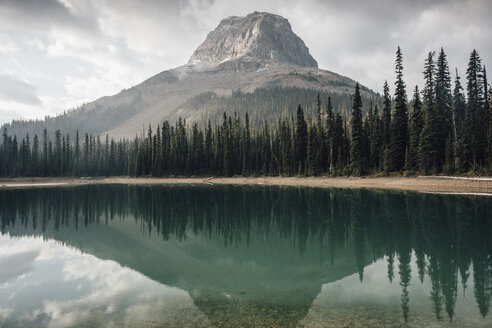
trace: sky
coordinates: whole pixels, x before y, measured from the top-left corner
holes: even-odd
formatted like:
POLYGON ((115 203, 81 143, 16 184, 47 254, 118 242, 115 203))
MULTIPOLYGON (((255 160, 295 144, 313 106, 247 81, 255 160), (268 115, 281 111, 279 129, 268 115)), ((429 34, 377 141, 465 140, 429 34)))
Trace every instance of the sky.
POLYGON ((244 16, 254 11, 264 11, 280 15, 288 19, 294 32, 302 38, 321 68, 347 76, 380 93, 384 82, 388 80, 392 90, 395 78, 394 63, 396 49, 400 45, 404 58, 404 78, 409 94, 416 84, 422 86, 423 63, 429 51, 437 51, 444 46, 453 76, 456 66, 463 79, 471 50, 477 49, 485 65, 492 68, 492 1, 488 0, 360 0, 250 0, 246 1, 224 0, 0 0, 0 124, 16 119, 33 119, 58 114, 104 96, 111 95, 137 84, 162 71, 185 64, 193 52, 222 19, 231 15, 244 16))

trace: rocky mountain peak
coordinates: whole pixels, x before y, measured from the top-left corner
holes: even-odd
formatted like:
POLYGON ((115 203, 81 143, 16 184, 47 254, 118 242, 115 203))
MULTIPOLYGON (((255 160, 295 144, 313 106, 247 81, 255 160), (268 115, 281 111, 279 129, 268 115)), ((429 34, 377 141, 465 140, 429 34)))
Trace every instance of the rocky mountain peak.
POLYGON ((316 60, 310 55, 309 50, 304 43, 292 30, 288 20, 280 16, 268 13, 253 12, 245 17, 232 16, 222 20, 215 30, 209 33, 206 39, 195 51, 189 60, 188 65, 211 64, 219 64, 228 61, 239 59, 250 61, 255 61, 291 64, 308 67, 318 67, 316 60))

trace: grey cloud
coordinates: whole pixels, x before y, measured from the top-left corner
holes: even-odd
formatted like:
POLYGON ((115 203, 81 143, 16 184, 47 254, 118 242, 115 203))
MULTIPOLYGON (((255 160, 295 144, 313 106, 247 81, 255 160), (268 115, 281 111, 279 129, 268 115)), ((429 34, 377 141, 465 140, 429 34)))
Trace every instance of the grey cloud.
POLYGON ((36 93, 36 88, 30 84, 26 82, 9 75, 5 74, 0 74, 0 97, 4 99, 20 103, 31 105, 41 105, 41 101, 38 97, 36 93))
POLYGON ((81 33, 94 34, 99 33, 99 28, 97 20, 97 14, 91 4, 87 2, 85 7, 77 7, 69 8, 64 4, 56 0, 0 0, 1 9, 0 14, 1 21, 0 26, 4 25, 12 29, 23 29, 28 30, 32 33, 36 32, 40 34, 46 33, 48 29, 55 27, 75 30, 81 33))
POLYGON ((0 270, 0 283, 4 283, 17 277, 28 272, 32 271, 34 261, 39 254, 39 252, 35 251, 27 251, 0 258, 0 266, 3 270, 0 270))

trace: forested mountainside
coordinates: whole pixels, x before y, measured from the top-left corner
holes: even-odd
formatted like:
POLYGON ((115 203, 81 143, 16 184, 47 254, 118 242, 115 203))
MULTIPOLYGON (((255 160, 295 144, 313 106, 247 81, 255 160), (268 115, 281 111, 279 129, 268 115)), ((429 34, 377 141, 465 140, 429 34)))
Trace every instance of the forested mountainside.
MULTIPOLYGON (((209 120, 214 124, 221 121, 224 111, 228 115, 244 117, 245 113, 249 114, 252 128, 259 128, 266 122, 272 126, 276 126, 279 117, 288 117, 295 116, 298 103, 303 105, 308 115, 316 113, 316 98, 318 93, 325 104, 329 96, 335 109, 341 113, 342 117, 348 118, 351 110, 353 95, 348 93, 333 93, 310 89, 290 87, 257 88, 254 92, 235 91, 230 95, 218 95, 213 92, 206 92, 189 99, 180 107, 169 113, 167 121, 172 123, 177 122, 179 118, 184 119, 190 124, 196 123, 201 127, 205 127, 209 120)), ((28 135, 42 135, 44 129, 47 129, 50 139, 55 137, 55 131, 59 130, 66 134, 74 136, 77 132, 95 135, 103 134, 99 131, 107 131, 112 126, 112 122, 121 120, 131 116, 134 104, 139 102, 138 97, 127 107, 112 110, 100 111, 93 111, 82 108, 56 117, 27 122, 23 121, 14 121, 3 126, 10 134, 22 137, 28 135)), ((371 102, 375 103, 379 100, 380 96, 367 90, 363 98, 364 108, 368 108, 371 102)), ((142 132, 146 132, 149 121, 128 137, 141 136, 142 132)))
MULTIPOLYGON (((170 121, 176 121, 181 117, 188 117, 186 122, 190 124, 198 123, 199 127, 205 127, 209 120, 214 125, 221 123, 225 112, 227 116, 238 116, 243 118, 248 112, 251 128, 259 130, 266 122, 272 127, 278 126, 279 118, 292 118, 296 116, 297 105, 302 104, 306 117, 314 117, 318 109, 318 96, 320 102, 326 106, 329 97, 334 109, 346 120, 350 115, 353 99, 353 94, 333 94, 312 89, 308 89, 276 87, 274 88, 258 89, 251 93, 233 92, 231 96, 219 96, 214 93, 205 93, 188 100, 185 105, 173 113, 170 121)), ((368 94, 362 98, 365 113, 372 103, 376 104, 380 99, 379 94, 368 94)))

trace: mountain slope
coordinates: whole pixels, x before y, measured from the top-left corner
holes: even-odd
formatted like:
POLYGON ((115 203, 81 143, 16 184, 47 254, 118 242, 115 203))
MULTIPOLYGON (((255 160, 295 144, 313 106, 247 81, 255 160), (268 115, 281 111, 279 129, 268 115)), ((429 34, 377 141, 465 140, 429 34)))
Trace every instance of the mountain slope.
MULTIPOLYGON (((136 86, 109 97, 103 97, 76 110, 58 117, 36 122, 14 122, 7 127, 11 132, 22 136, 27 133, 39 135, 45 126, 51 131, 59 129, 72 134, 76 130, 96 134, 108 133, 113 137, 132 137, 142 132, 149 123, 155 125, 165 120, 174 121, 178 115, 193 121, 193 116, 185 108, 189 99, 205 93, 213 93, 228 98, 234 91, 249 92, 262 88, 283 87, 319 90, 328 94, 340 94, 350 96, 355 85, 353 80, 329 71, 318 69, 317 64, 302 40, 292 32, 291 27, 287 20, 277 15, 255 12, 244 17, 230 17, 222 20, 216 29, 208 34, 207 38, 195 51, 186 65, 162 72, 136 86)), ((364 96, 372 98, 372 93, 365 87, 364 96)), ((293 102, 292 113, 297 104, 293 102)))

